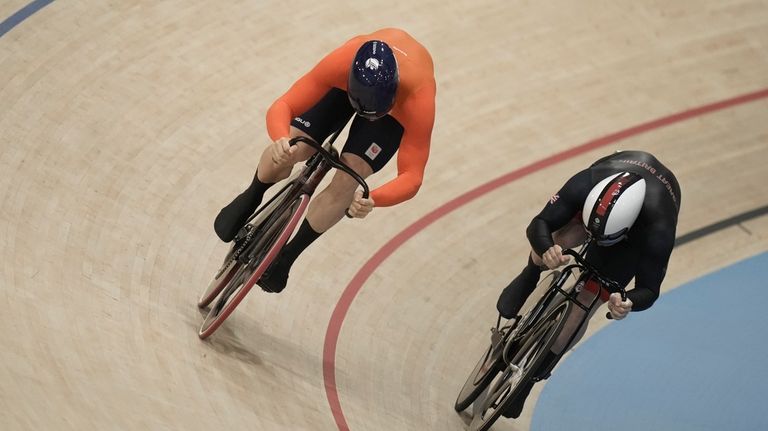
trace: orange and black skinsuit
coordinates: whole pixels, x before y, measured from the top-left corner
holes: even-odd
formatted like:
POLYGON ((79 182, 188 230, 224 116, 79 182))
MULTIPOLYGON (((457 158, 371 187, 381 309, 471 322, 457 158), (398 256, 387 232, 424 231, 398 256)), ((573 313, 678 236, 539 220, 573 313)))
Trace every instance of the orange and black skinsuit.
MULTIPOLYGON (((321 143, 347 123, 353 117, 342 153, 354 154, 366 161, 374 173, 378 171, 399 151, 397 160, 398 176, 370 193, 375 206, 391 206, 412 198, 420 188, 429 153, 431 134, 434 121, 436 89, 432 59, 425 48, 404 31, 396 29, 383 29, 370 34, 354 37, 326 56, 311 70, 292 85, 290 89, 273 103, 267 114, 267 126, 270 137, 276 141, 290 136, 291 125, 321 143), (395 57, 399 72, 399 79, 393 107, 387 115, 372 121, 357 116, 346 93, 350 71, 357 52, 364 43, 373 40, 383 41, 390 47, 395 57)), ((219 212, 213 227, 221 239, 228 242, 235 238, 248 217, 260 203, 264 192, 271 184, 261 182, 256 174, 250 187, 219 212)), ((289 270, 298 255, 321 234, 305 219, 293 239, 283 248, 278 257, 258 283, 265 290, 278 293, 286 286, 289 270)))
POLYGON ((373 122, 356 116, 350 128, 349 137, 342 152, 350 152, 365 159, 376 173, 399 149, 397 160, 398 174, 396 178, 372 191, 371 196, 376 206, 391 206, 413 198, 420 187, 429 153, 431 134, 434 121, 436 89, 432 59, 427 50, 407 33, 399 29, 387 28, 368 34, 354 37, 322 59, 315 67, 293 84, 291 88, 274 102, 267 113, 267 126, 270 137, 274 140, 289 136, 291 124, 321 142, 346 123, 354 112, 347 99, 346 92, 349 72, 356 52, 365 41, 382 40, 390 46, 397 60, 400 79, 393 108, 387 116, 373 122))

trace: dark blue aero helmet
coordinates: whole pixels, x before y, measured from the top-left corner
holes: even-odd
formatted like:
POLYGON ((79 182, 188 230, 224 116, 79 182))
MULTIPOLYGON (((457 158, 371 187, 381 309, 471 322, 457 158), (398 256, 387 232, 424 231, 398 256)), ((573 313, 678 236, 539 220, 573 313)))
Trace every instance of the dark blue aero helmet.
POLYGON ((393 107, 399 80, 398 66, 391 48, 384 41, 372 40, 364 43, 357 51, 350 70, 348 84, 348 95, 351 105, 360 116, 370 120, 374 120, 385 116, 393 107))

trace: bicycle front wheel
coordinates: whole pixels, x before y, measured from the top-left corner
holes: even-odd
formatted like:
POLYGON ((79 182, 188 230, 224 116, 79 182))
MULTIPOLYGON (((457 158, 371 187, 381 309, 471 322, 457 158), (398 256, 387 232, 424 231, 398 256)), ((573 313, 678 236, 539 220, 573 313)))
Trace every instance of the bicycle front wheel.
POLYGON ((566 301, 556 306, 529 330, 517 342, 520 347, 516 350, 505 369, 496 375, 489 385, 486 397, 476 404, 475 414, 470 425, 470 431, 485 431, 489 429, 502 413, 514 400, 519 394, 521 389, 533 378, 545 359, 547 353, 564 327, 571 304, 566 301))
POLYGON ((301 194, 286 208, 282 212, 267 220, 260 228, 256 242, 252 248, 248 248, 247 252, 250 257, 249 261, 231 270, 233 274, 217 299, 212 306, 203 323, 198 334, 200 338, 204 339, 213 334, 234 310, 269 266, 290 237, 304 213, 309 202, 309 195, 301 194))
MULTIPOLYGON (((198 307, 203 308, 207 307, 229 283, 241 267, 241 263, 233 259, 233 255, 240 246, 237 242, 234 242, 224 259, 222 265, 217 271, 212 280, 201 295, 198 301, 198 307)), ((251 229, 259 229, 263 230, 263 225, 279 206, 287 200, 295 187, 292 183, 288 183, 283 187, 251 216, 248 220, 246 228, 251 229)))

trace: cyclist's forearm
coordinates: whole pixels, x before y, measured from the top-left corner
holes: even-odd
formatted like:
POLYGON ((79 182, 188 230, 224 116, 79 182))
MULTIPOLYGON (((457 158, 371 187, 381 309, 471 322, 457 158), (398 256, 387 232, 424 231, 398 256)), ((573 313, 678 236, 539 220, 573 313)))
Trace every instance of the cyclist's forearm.
POLYGON ((667 232, 663 234, 656 232, 648 234, 652 237, 647 239, 648 243, 645 246, 645 250, 638 259, 635 280, 635 288, 627 293, 631 300, 632 298, 634 304, 633 311, 640 311, 651 307, 659 296, 661 285, 665 277, 667 265, 674 242, 674 233, 667 232))
POLYGON ((590 188, 590 179, 589 172, 585 170, 572 177, 549 201, 538 215, 531 221, 526 232, 530 243, 535 253, 540 256, 555 244, 552 234, 565 226, 574 219, 580 210, 583 200, 590 188))
POLYGON ((536 216, 531 222, 526 230, 526 234, 533 250, 538 256, 542 256, 548 249, 554 245, 554 242, 552 237, 552 233, 546 221, 536 216))
POLYGON ((422 181, 422 177, 415 174, 411 175, 406 173, 401 175, 371 192, 371 197, 375 203, 375 207, 383 207, 396 205, 410 199, 416 195, 421 185, 422 181))

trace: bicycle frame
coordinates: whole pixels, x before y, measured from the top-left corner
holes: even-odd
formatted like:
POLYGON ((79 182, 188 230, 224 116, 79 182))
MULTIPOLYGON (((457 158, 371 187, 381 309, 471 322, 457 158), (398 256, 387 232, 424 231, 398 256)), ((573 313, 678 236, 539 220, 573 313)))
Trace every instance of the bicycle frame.
POLYGON ((546 291, 526 314, 502 325, 502 316, 498 317, 496 325, 491 331, 491 344, 477 363, 459 392, 454 408, 458 413, 473 404, 471 430, 487 430, 498 418, 516 397, 524 396, 522 391, 529 391, 531 384, 547 378, 562 357, 583 332, 586 323, 595 311, 603 289, 609 292, 620 292, 623 299, 627 297, 624 289, 615 282, 605 277, 584 259, 594 242, 590 239, 577 251, 566 249, 562 253, 574 257, 576 262, 567 266, 560 272, 552 272, 546 276, 552 277, 546 291), (582 288, 589 280, 596 280, 600 289, 590 299, 581 296, 582 288), (578 274, 572 287, 566 284, 577 269, 578 274))
POLYGON ((310 138, 302 136, 289 139, 290 146, 302 142, 316 149, 315 154, 307 160, 305 167, 288 179, 286 184, 251 216, 247 220, 244 227, 239 232, 222 265, 198 302, 200 308, 213 304, 198 333, 199 337, 203 339, 211 335, 234 310, 250 290, 267 271, 296 228, 308 207, 311 195, 331 168, 335 168, 344 172, 352 177, 363 187, 363 198, 369 197, 369 189, 363 178, 339 159, 339 155, 332 145, 341 132, 342 126, 329 140, 325 145, 320 145, 310 138))
MULTIPOLYGON (((504 339, 505 344, 502 357, 505 363, 509 364, 508 353, 514 343, 525 337, 531 328, 544 316, 546 312, 566 301, 570 302, 566 314, 566 318, 570 315, 573 305, 577 306, 584 311, 583 316, 576 326, 576 330, 570 335, 566 346, 571 346, 579 330, 588 320, 600 297, 600 293, 605 289, 612 293, 616 291, 622 295, 622 299, 627 299, 625 290, 609 279, 601 275, 597 270, 587 263, 584 259, 588 251, 594 243, 592 239, 581 246, 580 251, 564 250, 563 254, 573 256, 577 261, 565 267, 551 284, 546 292, 539 300, 533 308, 509 328, 507 335, 504 339), (581 291, 580 287, 593 278, 597 280, 600 289, 587 305, 576 297, 581 291), (568 289, 564 287, 575 270, 580 272, 572 288, 568 289)), ((500 331, 501 316, 498 317, 496 332, 500 331)))
MULTIPOLYGON (((248 244, 252 244, 250 240, 253 236, 259 233, 259 227, 280 214, 301 194, 312 196, 317 187, 328 172, 333 168, 343 171, 354 178, 363 188, 363 198, 368 198, 370 193, 369 188, 362 177, 339 160, 339 152, 332 146, 344 127, 342 125, 325 144, 321 145, 309 138, 302 136, 295 137, 289 140, 290 146, 303 142, 316 149, 316 153, 308 159, 303 169, 290 178, 285 186, 273 196, 252 215, 247 219, 246 224, 250 223, 271 206, 278 197, 282 197, 282 201, 277 208, 272 209, 266 220, 256 223, 255 229, 248 232, 245 243, 248 249, 248 244), (287 189, 291 189, 285 196, 283 192, 287 189)), ((242 256, 246 261, 252 258, 251 254, 242 249, 234 252, 233 260, 242 256)))

